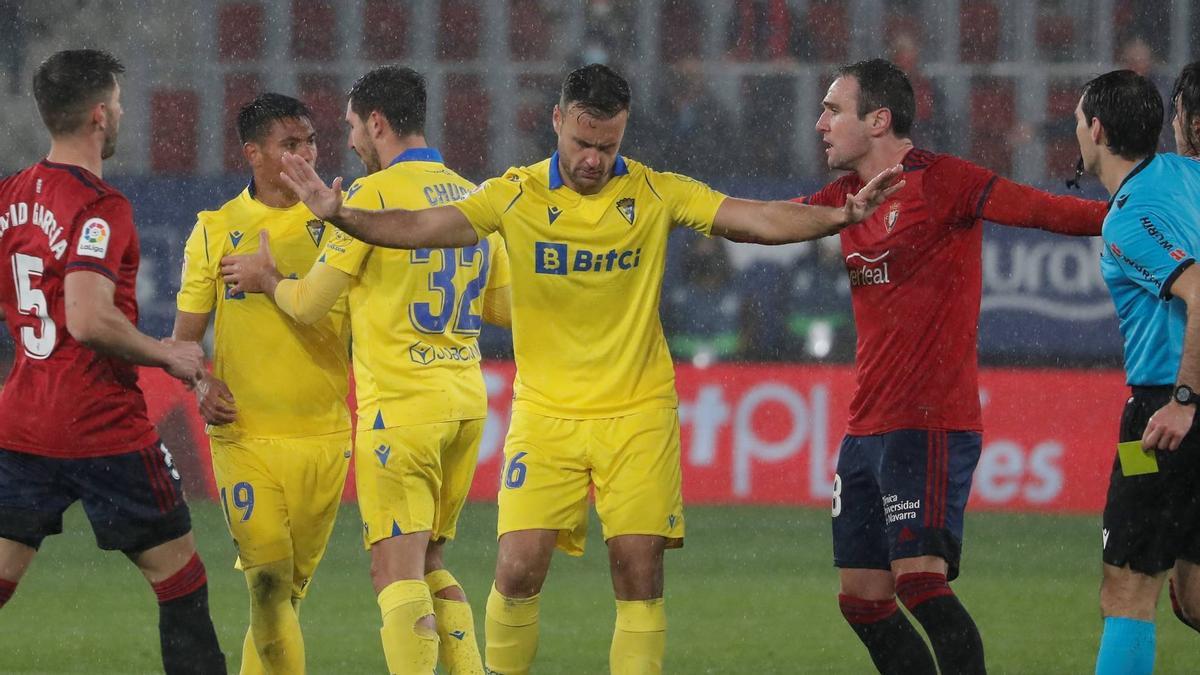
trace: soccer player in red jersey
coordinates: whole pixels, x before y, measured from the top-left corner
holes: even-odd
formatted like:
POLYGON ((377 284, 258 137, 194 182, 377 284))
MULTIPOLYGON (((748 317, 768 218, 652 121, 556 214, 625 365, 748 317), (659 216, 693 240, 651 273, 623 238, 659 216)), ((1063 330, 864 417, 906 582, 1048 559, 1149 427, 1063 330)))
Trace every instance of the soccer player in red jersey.
POLYGON ((962 159, 915 148, 909 137, 915 109, 913 90, 906 74, 889 61, 875 59, 843 67, 829 89, 816 128, 825 143, 829 168, 850 172, 800 202, 837 207, 883 167, 902 163, 906 186, 867 219, 840 232, 858 332, 856 382, 846 437, 842 441, 833 490, 834 560, 840 571, 842 613, 870 652, 876 667, 883 673, 936 673, 933 656, 896 603, 896 595, 926 631, 942 673, 985 673, 982 642, 974 622, 947 584, 959 571, 964 511, 982 446, 981 412, 977 381, 977 330, 981 299, 982 220, 1072 235, 1098 235, 1106 210, 1105 203, 1047 194, 1012 182, 962 159))
POLYGON ((167 673, 225 673, 225 663, 209 616, 205 570, 197 554, 177 469, 148 419, 143 395, 138 387, 136 365, 156 366, 190 385, 203 373, 203 354, 196 342, 161 342, 138 332, 135 284, 140 256, 129 200, 101 179, 102 161, 113 155, 122 113, 118 76, 124 68, 113 56, 93 49, 58 52, 37 68, 32 91, 52 140, 48 158, 0 182, 0 301, 0 310, 17 346, 16 360, 0 396, 0 607, 7 602, 45 537, 62 531, 62 512, 81 499, 101 549, 122 551, 142 572, 158 597, 163 667, 167 673))

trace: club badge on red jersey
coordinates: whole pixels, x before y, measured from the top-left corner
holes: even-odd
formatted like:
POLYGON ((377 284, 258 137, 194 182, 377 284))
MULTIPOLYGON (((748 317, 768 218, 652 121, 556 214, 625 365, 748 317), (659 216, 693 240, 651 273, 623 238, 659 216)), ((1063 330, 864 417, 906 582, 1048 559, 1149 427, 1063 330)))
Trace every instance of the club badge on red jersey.
POLYGON ((900 204, 897 202, 893 202, 885 218, 885 226, 888 233, 890 234, 893 230, 900 214, 900 204))

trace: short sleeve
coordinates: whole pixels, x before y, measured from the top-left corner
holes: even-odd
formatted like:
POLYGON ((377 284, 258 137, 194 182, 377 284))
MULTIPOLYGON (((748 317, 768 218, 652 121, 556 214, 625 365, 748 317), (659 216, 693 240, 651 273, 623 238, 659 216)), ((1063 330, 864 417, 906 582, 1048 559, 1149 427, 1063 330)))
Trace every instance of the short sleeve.
POLYGON ((1164 299, 1172 297, 1169 291, 1174 281, 1194 260, 1193 255, 1178 245, 1179 238, 1174 234, 1171 222, 1160 214, 1149 210, 1131 210, 1110 216, 1103 229, 1103 238, 1107 249, 1128 278, 1143 288, 1164 299))
MULTIPOLYGON (((357 277, 366 259, 373 247, 334 227, 318 260, 353 277, 357 277)), ((346 206, 367 210, 377 210, 384 208, 382 198, 378 191, 357 180, 347 191, 346 206)))
POLYGON ((501 214, 523 194, 524 188, 519 175, 511 171, 502 177, 489 179, 478 186, 465 197, 449 204, 461 211, 481 240, 501 229, 501 214), (497 209, 497 204, 504 205, 497 209))
POLYGON ((127 199, 118 194, 110 194, 103 197, 81 211, 69 250, 66 265, 67 272, 82 270, 100 273, 117 284, 123 257, 136 236, 131 205, 127 199))
POLYGON ((176 300, 177 307, 180 311, 203 314, 213 311, 216 300, 217 289, 220 283, 218 276, 219 257, 210 250, 209 224, 203 217, 199 217, 185 244, 181 284, 176 300))
POLYGON ((922 181, 925 202, 933 212, 933 216, 940 222, 947 222, 958 225, 970 226, 981 219, 989 194, 997 179, 994 172, 957 157, 942 154, 925 169, 922 181))
POLYGON ((706 235, 710 234, 717 210, 727 197, 704 183, 684 175, 673 173, 648 172, 648 178, 652 187, 668 206, 674 225, 688 228, 706 235))
POLYGON ((511 285, 511 274, 510 263, 504 239, 498 234, 492 234, 487 238, 491 252, 490 270, 486 288, 490 290, 511 285))

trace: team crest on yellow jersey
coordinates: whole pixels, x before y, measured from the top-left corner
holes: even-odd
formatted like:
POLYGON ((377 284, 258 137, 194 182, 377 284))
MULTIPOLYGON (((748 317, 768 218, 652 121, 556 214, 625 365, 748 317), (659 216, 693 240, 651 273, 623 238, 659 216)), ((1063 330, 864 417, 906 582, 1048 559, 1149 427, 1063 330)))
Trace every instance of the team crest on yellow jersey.
POLYGON ((306 222, 306 228, 315 246, 320 246, 320 242, 325 230, 325 222, 319 219, 313 219, 306 222))
POLYGON ((635 200, 632 198, 622 198, 616 202, 616 207, 619 213, 627 220, 630 225, 634 225, 635 215, 635 200))

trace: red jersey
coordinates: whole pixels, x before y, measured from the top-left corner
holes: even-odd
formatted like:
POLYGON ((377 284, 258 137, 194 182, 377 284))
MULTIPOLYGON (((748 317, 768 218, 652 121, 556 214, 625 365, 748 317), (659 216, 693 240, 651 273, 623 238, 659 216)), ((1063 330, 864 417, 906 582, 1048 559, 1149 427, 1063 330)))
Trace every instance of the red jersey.
MULTIPOLYGON (((913 149, 903 159, 905 187, 863 222, 846 228, 840 234, 858 336, 856 352, 856 389, 851 403, 847 434, 874 435, 900 429, 982 431, 977 370, 977 338, 982 286, 982 220, 1045 229, 1066 234, 1099 235, 1106 209, 1103 202, 1051 195, 1002 179, 990 171, 955 157, 913 149)), ((864 184, 857 174, 850 173, 800 202, 839 207, 864 184)))
POLYGON ((140 254, 130 204, 121 193, 81 167, 43 161, 0 182, 0 267, 0 307, 16 346, 16 359, 0 394, 0 448, 53 457, 91 457, 117 454, 144 448, 156 440, 156 431, 149 421, 134 365, 121 360, 100 355, 77 342, 67 331, 64 285, 66 274, 81 270, 102 274, 115 284, 114 305, 134 324, 138 315, 135 287, 140 254))

